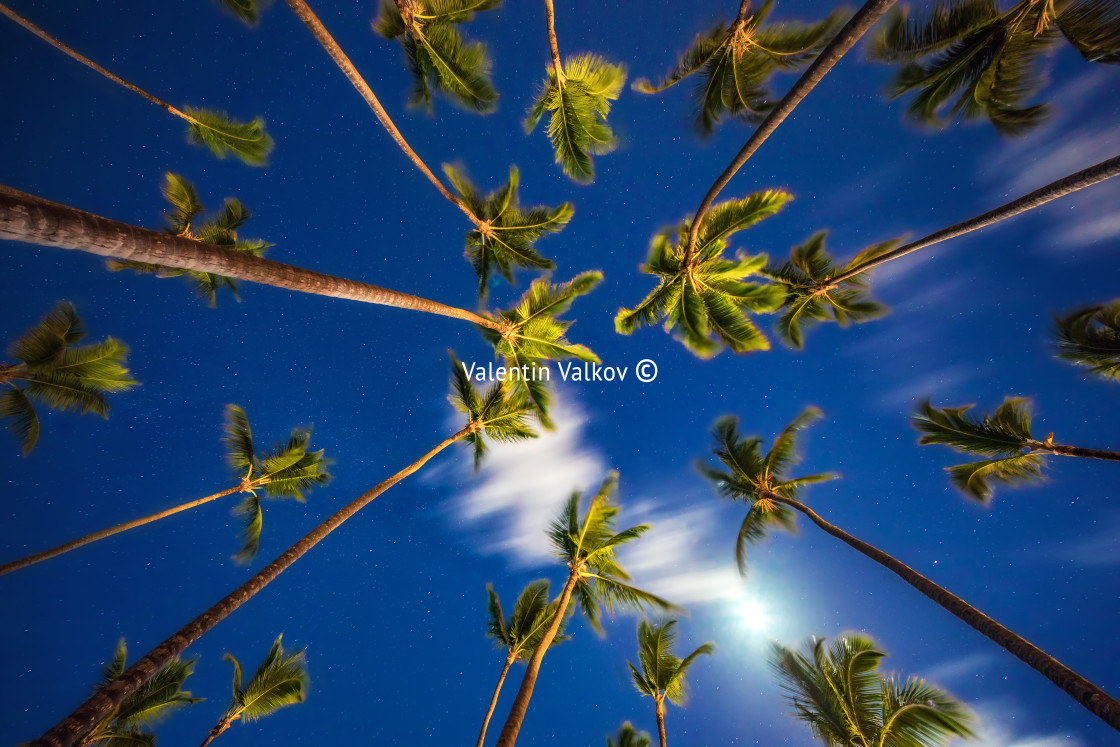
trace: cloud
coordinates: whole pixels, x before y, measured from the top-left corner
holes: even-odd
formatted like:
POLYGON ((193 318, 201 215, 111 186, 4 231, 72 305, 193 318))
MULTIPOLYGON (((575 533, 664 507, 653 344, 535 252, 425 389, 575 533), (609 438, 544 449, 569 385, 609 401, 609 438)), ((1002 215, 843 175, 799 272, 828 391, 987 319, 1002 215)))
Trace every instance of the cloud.
POLYGON ((1066 546, 1054 551, 1053 556, 1086 566, 1106 566, 1120 564, 1120 514, 1112 514, 1101 520, 1099 529, 1089 536, 1079 537, 1071 542, 1072 547, 1066 546))
POLYGON ((974 747, 1085 747, 1085 743, 1073 734, 1066 733, 1048 734, 1018 734, 1010 722, 1024 720, 1022 709, 1008 699, 1001 699, 992 701, 983 701, 972 706, 979 718, 979 724, 975 731, 977 738, 966 743, 974 747))
POLYGON ((951 690, 952 686, 966 678, 976 676, 985 671, 998 660, 998 655, 990 652, 973 652, 921 670, 921 676, 928 681, 951 690))

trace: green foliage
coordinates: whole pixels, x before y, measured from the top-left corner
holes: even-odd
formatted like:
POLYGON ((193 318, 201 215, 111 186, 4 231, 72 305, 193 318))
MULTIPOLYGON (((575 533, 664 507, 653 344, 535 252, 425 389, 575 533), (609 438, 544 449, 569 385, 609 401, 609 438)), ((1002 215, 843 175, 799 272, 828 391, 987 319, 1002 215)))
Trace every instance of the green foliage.
POLYGON ((802 245, 791 249, 790 259, 779 266, 768 266, 762 271, 763 275, 781 284, 785 292, 785 298, 775 330, 781 340, 790 346, 800 350, 803 346, 803 330, 822 321, 831 320, 844 327, 851 323, 861 323, 884 316, 890 309, 870 298, 867 287, 870 271, 862 272, 833 286, 829 279, 845 273, 894 249, 900 240, 894 239, 868 247, 859 252, 844 267, 838 268, 823 247, 827 232, 817 232, 802 245))
POLYGON ((455 104, 485 114, 493 111, 498 97, 490 78, 491 65, 484 43, 465 42, 455 25, 472 20, 475 12, 494 9, 500 5, 500 0, 405 0, 406 16, 402 15, 394 0, 382 0, 379 14, 373 25, 374 30, 387 39, 398 38, 405 53, 407 66, 413 78, 414 86, 410 104, 432 112, 432 91, 444 92, 455 104))
POLYGON ((868 637, 850 633, 837 636, 828 648, 825 639, 810 639, 802 651, 795 651, 774 643, 768 662, 779 682, 794 716, 808 725, 815 739, 827 745, 843 746, 852 744, 875 745, 882 747, 942 747, 954 737, 970 738, 975 719, 965 706, 940 689, 913 675, 904 680, 892 675, 883 675, 879 670, 880 661, 886 656, 868 637))
POLYGON ((219 8, 251 27, 255 26, 259 23, 260 9, 257 0, 214 0, 219 8))
POLYGON ((621 725, 618 733, 617 740, 613 740, 609 735, 606 740, 608 747, 649 747, 651 739, 648 733, 644 732, 639 733, 634 728, 631 723, 627 721, 621 725))
POLYGON ((266 164, 268 156, 274 145, 272 138, 265 132, 263 119, 258 117, 250 122, 244 123, 233 121, 225 112, 185 107, 184 113, 188 122, 188 139, 193 144, 207 147, 219 159, 232 155, 248 165, 261 166, 266 164))
POLYGON ((1111 381, 1120 381, 1120 299, 1105 305, 1093 306, 1078 310, 1055 320, 1056 334, 1059 358, 1089 369, 1090 374, 1111 381))
POLYGON ((749 507, 736 539, 735 556, 741 574, 746 574, 746 545, 764 540, 772 530, 795 531, 794 515, 790 508, 772 499, 774 495, 798 501, 802 487, 811 484, 836 479, 837 475, 828 473, 792 478, 787 477, 789 468, 798 464, 801 458, 797 450, 797 439, 800 433, 824 415, 818 408, 808 407, 789 424, 774 440, 766 455, 761 452, 762 439, 758 437, 744 437, 739 434, 737 418, 726 416, 719 419, 713 428, 714 454, 728 470, 723 471, 701 462, 696 465, 701 474, 713 483, 720 495, 726 499, 745 502, 749 507))
POLYGON ((568 177, 581 184, 589 184, 594 180, 593 155, 604 155, 616 149, 619 142, 606 121, 613 101, 618 98, 626 77, 625 66, 611 64, 601 57, 591 54, 568 56, 563 65, 564 81, 558 81, 556 70, 551 66, 524 123, 527 134, 532 132, 545 112, 551 112, 547 133, 555 151, 556 161, 568 177))
POLYGON ((654 85, 644 78, 634 81, 631 88, 646 94, 658 93, 694 74, 698 76, 693 90, 695 126, 700 135, 710 135, 725 116, 751 124, 759 124, 772 109, 777 99, 769 89, 770 80, 775 73, 797 71, 813 60, 842 26, 849 14, 846 9, 838 9, 816 24, 776 23, 763 25, 773 6, 773 0, 768 0, 740 24, 719 22, 707 33, 698 35, 682 55, 675 69, 654 85))
POLYGON ((479 298, 485 299, 491 277, 495 271, 512 284, 514 280, 513 271, 514 267, 549 270, 555 267, 553 262, 540 256, 534 248, 534 243, 544 236, 559 232, 571 219, 573 212, 571 204, 566 202, 555 208, 540 206, 525 209, 519 206, 517 194, 519 173, 516 167, 511 166, 509 180, 504 186, 483 197, 477 193, 473 185, 462 171, 446 164, 442 168, 461 199, 471 212, 488 227, 484 232, 476 229, 467 232, 465 255, 479 280, 479 298))
MULTIPOLYGON (((165 232, 172 235, 199 241, 249 255, 260 257, 271 244, 255 239, 240 239, 236 231, 252 217, 249 211, 236 198, 228 198, 219 212, 196 227, 193 220, 204 211, 193 185, 178 175, 168 172, 160 191, 173 208, 166 215, 165 232)), ((240 302, 235 279, 213 273, 176 268, 136 261, 110 259, 105 264, 110 271, 130 270, 143 274, 154 274, 161 278, 184 277, 190 282, 199 297, 205 299, 211 308, 216 306, 217 291, 227 289, 240 302)))
MULTIPOLYGON (((504 618, 499 598, 491 585, 487 583, 488 611, 487 636, 491 637, 497 646, 504 648, 517 659, 526 661, 539 645, 547 629, 555 617, 558 607, 558 600, 552 602, 548 601, 549 581, 542 579, 531 581, 524 589, 515 603, 513 611, 509 618, 504 618)), ((550 647, 570 639, 562 633, 568 620, 564 619, 550 647)))
POLYGON ((527 400, 523 391, 511 390, 508 380, 496 382, 481 393, 476 390, 459 360, 449 351, 452 366, 451 393, 448 398, 454 408, 465 415, 471 430, 463 439, 473 447, 475 470, 479 468, 486 449, 484 436, 497 443, 510 443, 537 437, 528 420, 533 407, 527 400))
POLYGON ((578 577, 573 596, 594 630, 601 635, 604 631, 600 621, 602 605, 612 616, 616 607, 642 610, 654 607, 674 609, 673 605, 650 593, 625 583, 630 579, 616 557, 616 549, 641 537, 651 526, 643 524, 615 533, 615 521, 621 507, 611 501, 617 490, 618 474, 612 471, 592 499, 581 519, 579 512, 581 493, 575 492, 551 524, 548 533, 554 552, 578 577))
POLYGON ((675 331, 676 338, 697 357, 710 358, 726 347, 737 354, 769 349, 769 342, 747 317, 748 313, 768 313, 779 309, 784 295, 780 286, 748 282, 746 278, 759 274, 767 261, 767 255, 747 256, 740 251, 732 261, 723 257, 729 235, 777 213, 793 196, 782 190, 762 190, 739 200, 730 200, 715 206, 708 214, 698 234, 692 263, 685 261, 691 222, 686 220, 674 228, 664 230, 652 239, 647 262, 639 269, 658 278, 658 286, 633 309, 620 308, 615 318, 616 332, 630 334, 639 327, 662 322, 666 332, 675 331))
POLYGON ((234 671, 232 699, 222 721, 241 719, 252 721, 268 716, 285 706, 304 702, 309 683, 304 649, 294 653, 284 651, 281 644, 282 636, 278 636, 265 659, 259 666, 250 681, 243 688, 241 667, 236 658, 227 653, 222 657, 233 665, 234 671))
POLYGON ((32 403, 37 402, 55 410, 85 414, 92 412, 106 418, 110 409, 106 396, 138 385, 125 366, 128 349, 122 342, 110 337, 99 343, 76 345, 87 335, 73 305, 66 301, 61 301, 34 326, 26 330, 9 347, 7 352, 17 363, 0 363, 0 417, 6 421, 6 427, 16 438, 25 456, 31 452, 39 436, 39 422, 32 403))
POLYGON ((650 697, 659 698, 663 693, 665 699, 677 706, 683 705, 686 699, 687 684, 686 673, 691 664, 701 655, 713 655, 716 646, 710 642, 703 644, 683 659, 678 658, 673 651, 676 641, 676 620, 669 620, 654 624, 642 619, 637 626, 639 669, 627 661, 634 685, 639 692, 650 697))

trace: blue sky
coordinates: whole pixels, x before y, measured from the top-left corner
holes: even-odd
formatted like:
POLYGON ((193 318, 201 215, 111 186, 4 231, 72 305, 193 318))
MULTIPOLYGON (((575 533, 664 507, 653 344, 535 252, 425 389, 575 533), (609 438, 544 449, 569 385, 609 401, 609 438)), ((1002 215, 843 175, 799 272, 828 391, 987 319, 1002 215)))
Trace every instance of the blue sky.
MULTIPOLYGON (((605 281, 574 307, 571 339, 589 345, 611 366, 656 360, 656 381, 558 386, 554 431, 527 445, 496 449, 475 477, 464 449, 452 451, 366 509, 190 649, 200 658, 189 689, 207 699, 159 727, 160 745, 197 745, 224 709, 231 676, 224 651, 253 667, 277 635, 307 651, 313 685, 306 703, 223 734, 224 744, 463 743, 474 738, 502 660, 485 637, 485 583, 492 582, 508 607, 531 578, 564 579, 545 546, 544 525, 572 489, 593 489, 611 468, 621 471, 622 523, 655 525, 622 559, 638 582, 688 607, 681 648, 715 640, 717 655, 695 665, 690 705, 667 716, 675 744, 809 744, 809 732, 788 715, 764 662, 766 643, 864 629, 891 653, 887 666, 932 678, 977 709, 986 746, 1113 744, 1115 734, 1050 683, 877 566, 810 526, 754 549, 747 581, 735 573, 732 550, 742 507, 722 504, 692 466, 708 454, 710 425, 720 414, 740 415, 742 431, 770 437, 809 403, 827 414, 805 437, 805 473, 838 470, 844 479, 812 488, 807 502, 831 521, 929 575, 1114 695, 1120 692, 1115 620, 1120 612, 1120 496, 1111 464, 1051 459, 1045 486, 998 493, 992 508, 975 507, 950 489, 941 468, 957 462, 947 448, 919 447, 907 418, 919 400, 994 408, 1005 394, 1032 398, 1039 432, 1076 445, 1120 449, 1116 390, 1052 359, 1048 334, 1053 314, 1117 297, 1120 185, 1104 183, 1004 224, 884 266, 871 286, 894 313, 860 328, 815 328, 803 353, 784 350, 700 362, 656 327, 622 338, 613 332, 614 311, 637 302, 654 283, 636 270, 656 229, 687 217, 749 133, 732 123, 701 144, 688 127, 685 89, 650 98, 625 90, 610 116, 623 146, 596 161, 597 182, 580 188, 559 173, 544 135, 524 136, 519 124, 549 60, 540 3, 513 3, 470 24, 468 34, 490 45, 499 112, 480 118, 437 100, 434 118, 404 109, 409 86, 398 46, 370 32, 371 1, 314 5, 428 165, 460 162, 484 190, 500 185, 511 163, 520 167, 523 204, 575 204, 572 224, 537 248, 557 262, 556 279, 599 268, 605 281), (753 630, 739 612, 746 601, 767 611, 767 627, 753 630)), ((252 286, 210 310, 181 282, 107 272, 95 256, 2 242, 3 339, 10 340, 62 297, 74 301, 94 339, 112 335, 130 344, 130 367, 143 386, 113 399, 110 420, 41 411, 42 437, 30 458, 0 442, 0 558, 13 559, 88 532, 231 486, 219 441, 223 405, 242 405, 261 444, 281 440, 295 426, 314 423, 313 445, 335 460, 334 481, 301 504, 267 503, 261 552, 248 570, 228 560, 239 547, 231 505, 216 503, 0 579, 0 640, 6 641, 0 719, 18 742, 38 736, 83 700, 121 635, 135 659, 259 569, 326 516, 459 429, 445 398, 449 347, 465 361, 489 361, 487 346, 470 326, 453 320, 252 286)), ((337 69, 282 3, 270 9, 258 30, 246 30, 205 3, 10 3, 13 7, 90 57, 169 103, 225 108, 240 119, 262 114, 278 145, 265 169, 215 159, 186 144, 180 122, 4 22, 0 183, 137 226, 158 227, 165 170, 191 179, 208 208, 237 195, 255 215, 242 234, 274 242, 268 257, 473 309, 476 281, 461 256, 466 223, 405 160, 337 69)), ((843 61, 731 182, 726 198, 780 185, 796 196, 783 213, 735 236, 732 248, 779 257, 820 228, 839 257, 897 235, 923 236, 1119 152, 1120 84, 1115 70, 1089 67, 1067 48, 1055 56, 1047 90, 1058 112, 1049 125, 1025 138, 1006 142, 982 124, 929 133, 901 122, 902 105, 881 96, 890 71, 862 60, 859 50, 843 61)), ((618 616, 599 640, 583 622, 545 661, 520 744, 598 744, 625 719, 653 732, 653 704, 632 690, 624 661, 635 658, 634 618, 618 616)), ((733 1, 559 4, 556 25, 562 54, 591 50, 627 65, 631 79, 665 72, 694 33, 736 12, 733 1)), ((832 2, 782 1, 778 18, 821 18, 832 2)), ((529 282, 493 288, 493 307, 507 306, 529 282)), ((497 707, 495 734, 518 686, 517 666, 497 707)))

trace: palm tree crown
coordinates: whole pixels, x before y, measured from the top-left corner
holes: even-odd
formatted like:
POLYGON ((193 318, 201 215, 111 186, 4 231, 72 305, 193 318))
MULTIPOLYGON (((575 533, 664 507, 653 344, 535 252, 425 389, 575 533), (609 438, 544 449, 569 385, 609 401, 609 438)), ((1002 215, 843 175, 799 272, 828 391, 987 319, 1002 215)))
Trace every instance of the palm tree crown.
MULTIPOLYGON (((504 617, 499 597, 490 584, 487 585, 488 613, 487 636, 494 640, 495 645, 505 649, 514 659, 526 661, 541 641, 542 637, 555 615, 558 607, 557 601, 548 601, 549 581, 542 579, 531 581, 524 589, 516 601, 510 618, 504 617)), ((554 646, 570 638, 562 634, 565 622, 561 622, 560 632, 549 645, 554 646)))
POLYGON ((472 446, 474 457, 474 465, 477 470, 486 451, 484 436, 495 442, 508 443, 537 437, 528 420, 532 407, 523 392, 512 390, 505 381, 496 382, 489 388, 481 392, 476 390, 459 360, 450 352, 452 367, 452 392, 447 398, 456 410, 466 416, 466 434, 461 438, 472 446))
POLYGON ((1120 298, 1108 304, 1084 308, 1056 320, 1056 333, 1059 358, 1089 369, 1090 374, 1110 381, 1120 381, 1120 298))
POLYGON ((886 656, 870 639, 862 635, 849 633, 837 636, 827 648, 825 639, 810 639, 802 651, 794 651, 774 643, 769 659, 770 667, 778 679, 796 718, 807 723, 814 737, 827 747, 942 747, 954 737, 970 738, 975 719, 967 708, 947 693, 915 676, 902 679, 893 674, 885 675, 878 670, 881 659, 886 656))
POLYGON ((686 671, 700 655, 713 655, 716 646, 711 642, 704 643, 682 660, 674 654, 677 620, 670 620, 652 624, 646 620, 639 621, 637 629, 639 669, 627 661, 635 687, 642 694, 659 699, 663 698, 678 706, 685 705, 687 690, 686 671))
POLYGON ((110 408, 105 396, 138 386, 125 366, 128 349, 122 342, 109 336, 101 343, 77 345, 87 334, 74 306, 62 300, 34 326, 27 329, 6 351, 17 363, 0 363, 0 417, 8 421, 5 427, 16 437, 25 456, 34 448, 39 434, 39 421, 32 404, 32 399, 51 409, 85 414, 91 411, 107 419, 110 408))
POLYGON ((568 223, 574 213, 570 203, 566 202, 555 208, 543 206, 525 208, 519 207, 517 194, 519 175, 517 168, 511 166, 509 180, 504 186, 483 197, 477 193, 474 186, 462 171, 445 164, 443 170, 462 201, 482 223, 480 228, 473 229, 466 234, 466 256, 479 280, 479 299, 485 299, 491 277, 495 271, 512 284, 514 267, 550 270, 555 267, 553 262, 540 256, 532 245, 541 237, 558 232, 568 223))
POLYGON ((1087 61, 1120 64, 1120 6, 1106 0, 1019 0, 1002 12, 998 0, 939 0, 924 17, 911 13, 908 8, 895 8, 873 41, 869 53, 874 60, 902 65, 889 91, 893 98, 916 91, 907 111, 910 117, 925 124, 940 125, 957 116, 967 119, 987 118, 1000 133, 1017 136, 1044 122, 1050 109, 1046 103, 1028 103, 1043 84, 1042 66, 1063 35, 1087 61))
POLYGON ((609 735, 606 740, 607 747, 648 747, 650 744, 650 737, 648 733, 644 732, 639 733, 634 728, 631 723, 627 721, 621 725, 618 732, 617 739, 612 739, 609 735))
POLYGON ((764 24, 774 5, 773 0, 766 0, 757 11, 748 16, 750 0, 744 0, 738 15, 730 25, 720 20, 709 32, 697 36, 683 54, 674 70, 655 84, 642 77, 631 85, 634 90, 648 94, 659 93, 696 73, 697 78, 693 91, 696 130, 702 135, 710 135, 725 116, 750 124, 758 124, 774 106, 774 97, 768 88, 770 78, 778 71, 793 72, 807 65, 836 33, 849 13, 839 9, 817 24, 787 23, 764 24))
POLYGON ((763 190, 740 200, 730 200, 715 207, 709 214, 700 230, 695 253, 691 255, 686 250, 691 224, 688 220, 655 236, 642 271, 658 277, 658 286, 633 309, 620 309, 615 318, 616 332, 628 335, 641 326, 662 322, 666 331, 676 330, 676 337, 695 355, 706 358, 716 355, 725 347, 738 354, 769 349, 769 342, 747 317, 747 313, 773 312, 782 304, 783 294, 781 286, 749 282, 745 279, 760 273, 767 261, 767 255, 748 256, 740 252, 732 261, 723 256, 730 235, 776 213, 793 197, 783 190, 763 190))
POLYGON ((432 111, 432 91, 443 92, 455 103, 480 113, 493 112, 498 96, 490 79, 491 62, 482 43, 464 41, 456 25, 472 20, 475 12, 491 10, 499 6, 502 0, 382 0, 379 14, 374 24, 375 32, 386 38, 400 40, 415 87, 409 104, 432 111))

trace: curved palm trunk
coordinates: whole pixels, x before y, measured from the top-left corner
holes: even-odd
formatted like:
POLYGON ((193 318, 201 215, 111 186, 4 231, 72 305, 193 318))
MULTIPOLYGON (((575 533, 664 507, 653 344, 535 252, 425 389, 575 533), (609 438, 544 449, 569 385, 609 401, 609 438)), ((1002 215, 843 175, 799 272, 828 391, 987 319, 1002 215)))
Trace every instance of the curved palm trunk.
POLYGON ((821 529, 890 570, 923 594, 1001 647, 1040 673, 1109 725, 1120 732, 1120 703, 1102 690, 1032 644, 959 598, 884 552, 856 538, 824 520, 812 510, 799 502, 764 490, 765 497, 795 509, 806 516, 821 529))
POLYGON ((360 496, 327 519, 250 579, 149 652, 121 675, 103 686, 87 701, 40 738, 29 744, 33 747, 72 747, 102 719, 173 658, 179 655, 191 644, 250 599, 319 542, 364 507, 394 485, 418 470, 433 457, 472 431, 468 426, 436 446, 407 467, 360 496))
POLYGON ((223 491, 189 502, 168 509, 145 517, 111 527, 79 538, 54 548, 31 555, 15 561, 0 565, 0 576, 63 554, 77 548, 131 529, 139 527, 169 516, 241 491, 243 487, 239 485, 223 491))
POLYGON ((489 722, 493 714, 503 684, 509 670, 516 657, 510 652, 507 656, 499 678, 496 685, 486 713, 484 718, 478 739, 476 743, 476 747, 483 747, 489 722))
POLYGON ((498 740, 496 747, 513 747, 526 714, 541 664, 545 654, 555 638, 561 625, 574 588, 579 579, 578 571, 572 570, 560 597, 555 617, 543 636, 529 661, 518 692, 498 740))
POLYGON ((344 52, 304 0, 284 0, 296 15, 307 27, 359 93, 393 140, 409 159, 436 188, 443 196, 465 214, 474 226, 481 228, 481 222, 460 199, 451 194, 407 143, 386 112, 364 79, 344 52))
POLYGON ((1120 453, 1111 451, 1107 451, 1080 447, 1056 444, 1042 444, 1039 448, 1044 451, 1057 455, 1059 455, 1115 461, 1120 461, 1120 453))
POLYGON ((1107 160, 1058 180, 1004 205, 973 218, 940 230, 920 239, 900 247, 873 260, 860 264, 849 271, 828 280, 831 286, 842 282, 891 260, 940 242, 990 225, 1027 211, 1058 198, 1116 176, 1120 173, 1120 155, 1107 160))
MULTIPOLYGON (((225 716, 218 724, 209 731, 206 738, 200 747, 206 747, 220 735, 230 728, 233 719, 225 716)), ((233 718, 240 718, 237 716, 233 718)))
POLYGON ((554 11, 553 0, 544 0, 546 15, 546 23, 551 55, 554 69, 556 73, 558 87, 562 88, 566 79, 563 72, 563 69, 558 47, 558 43, 555 30, 555 15, 554 11))
POLYGON ((718 195, 738 170, 843 56, 871 27, 882 16, 893 6, 896 0, 869 0, 835 36, 806 70, 801 77, 759 126, 733 160, 712 185, 700 205, 692 222, 685 259, 686 265, 692 262, 699 231, 705 215, 718 195))
POLYGON ((667 742, 664 721, 664 704, 662 699, 656 700, 655 714, 659 735, 660 747, 667 747, 667 742))
POLYGON ((419 311, 455 318, 500 331, 501 325, 468 311, 407 294, 332 276, 168 234, 127 225, 23 193, 0 185, 0 238, 28 243, 83 251, 107 257, 132 260, 184 269, 206 272, 301 292, 419 311))

